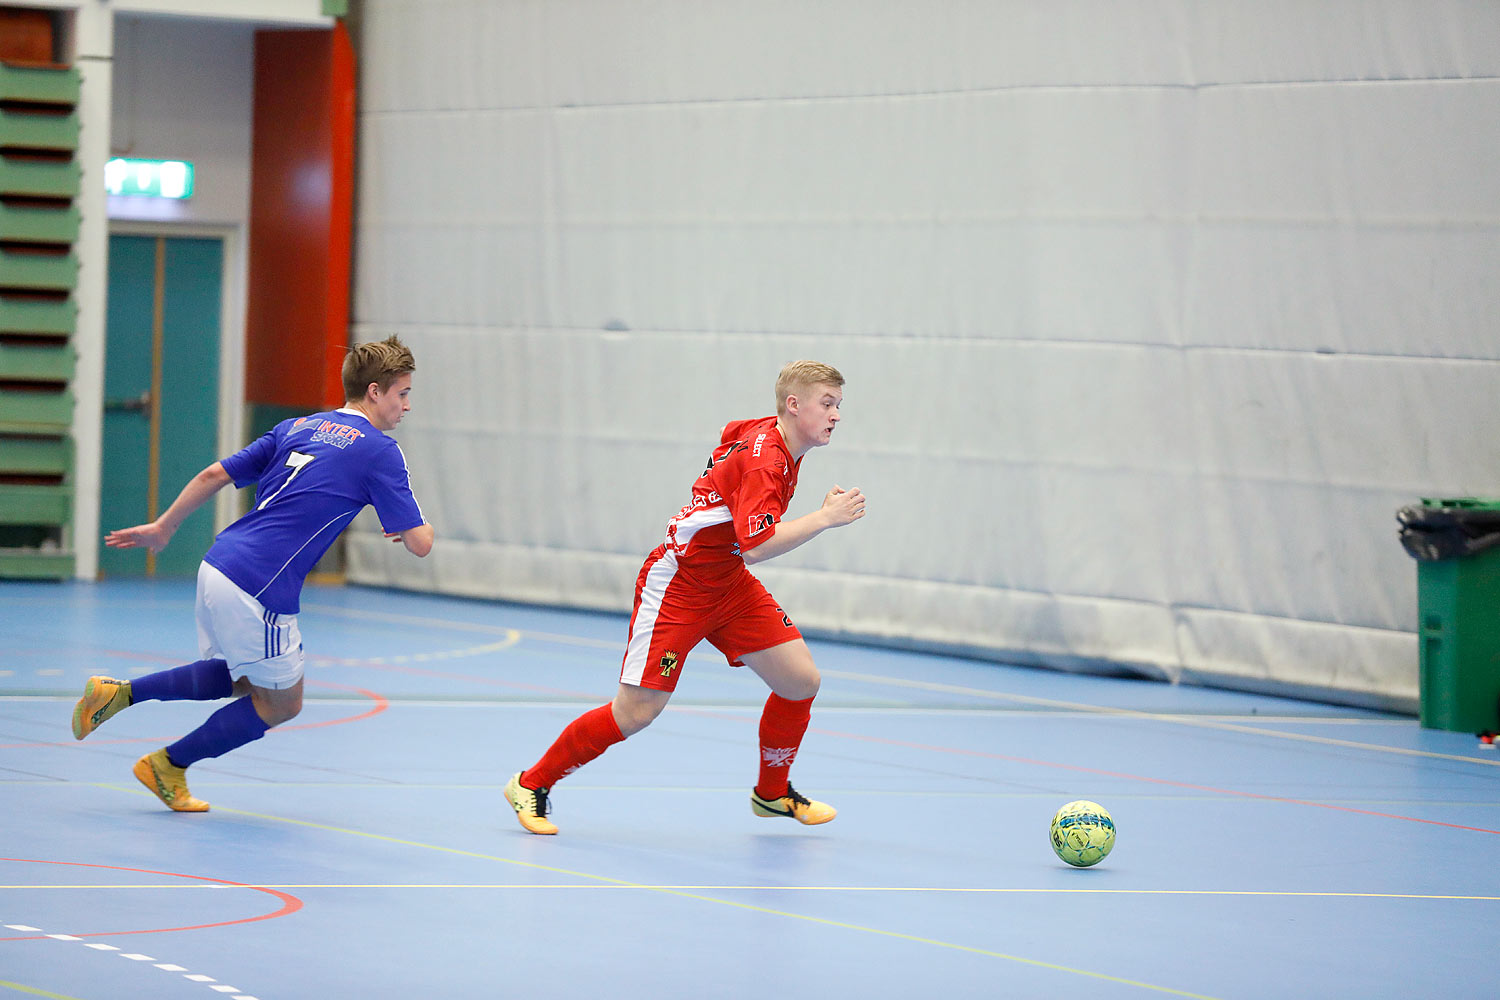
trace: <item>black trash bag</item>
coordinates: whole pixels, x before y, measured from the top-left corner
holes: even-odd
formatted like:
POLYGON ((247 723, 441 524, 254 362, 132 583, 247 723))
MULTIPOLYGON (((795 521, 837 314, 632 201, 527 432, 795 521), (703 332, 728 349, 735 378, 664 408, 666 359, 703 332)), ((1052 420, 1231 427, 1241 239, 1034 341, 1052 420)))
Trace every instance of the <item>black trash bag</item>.
POLYGON ((1420 561, 1435 561, 1473 555, 1500 545, 1500 509, 1480 509, 1461 507, 1410 505, 1397 511, 1401 544, 1411 556, 1420 561))

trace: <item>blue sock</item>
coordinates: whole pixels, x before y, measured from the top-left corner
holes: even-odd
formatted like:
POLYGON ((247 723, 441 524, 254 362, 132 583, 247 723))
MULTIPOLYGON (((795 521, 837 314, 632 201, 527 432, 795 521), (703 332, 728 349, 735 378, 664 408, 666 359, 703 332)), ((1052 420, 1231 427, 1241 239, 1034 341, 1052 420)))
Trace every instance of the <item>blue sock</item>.
POLYGON ((232 692, 233 682, 224 659, 207 659, 144 676, 131 682, 132 703, 151 700, 171 701, 180 700, 217 700, 228 697, 232 692))
POLYGON ((200 727, 166 748, 169 760, 176 766, 185 768, 202 759, 220 756, 245 744, 261 738, 270 728, 256 712, 251 697, 245 696, 218 710, 200 727))

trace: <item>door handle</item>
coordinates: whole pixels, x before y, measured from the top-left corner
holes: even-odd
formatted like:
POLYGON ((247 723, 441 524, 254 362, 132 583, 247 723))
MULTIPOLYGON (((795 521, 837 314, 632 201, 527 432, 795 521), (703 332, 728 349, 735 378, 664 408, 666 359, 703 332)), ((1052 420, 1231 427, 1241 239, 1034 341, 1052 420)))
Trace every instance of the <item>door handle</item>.
POLYGON ((105 400, 104 407, 105 411, 130 412, 140 412, 149 420, 153 414, 153 400, 149 388, 137 397, 105 400))

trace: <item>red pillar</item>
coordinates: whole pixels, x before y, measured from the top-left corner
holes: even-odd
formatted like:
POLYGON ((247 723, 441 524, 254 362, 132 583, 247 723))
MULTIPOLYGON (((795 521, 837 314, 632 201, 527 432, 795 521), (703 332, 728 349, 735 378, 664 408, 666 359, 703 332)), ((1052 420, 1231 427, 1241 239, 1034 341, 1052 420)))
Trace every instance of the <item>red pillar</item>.
POLYGON ((341 22, 331 30, 269 30, 256 33, 246 344, 246 403, 306 409, 330 408, 344 402, 339 372, 348 342, 355 116, 355 64, 348 33, 341 22))

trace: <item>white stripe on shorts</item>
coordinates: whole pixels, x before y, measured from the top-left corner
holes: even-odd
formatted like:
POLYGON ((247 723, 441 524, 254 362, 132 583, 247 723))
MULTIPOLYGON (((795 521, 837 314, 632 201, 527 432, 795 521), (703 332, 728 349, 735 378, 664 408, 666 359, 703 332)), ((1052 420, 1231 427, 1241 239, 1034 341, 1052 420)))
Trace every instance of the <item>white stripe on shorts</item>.
POLYGON ((654 630, 666 590, 675 577, 678 567, 676 553, 669 549, 648 571, 622 667, 621 682, 639 687, 643 679, 654 630))
POLYGON ((234 679, 244 677, 257 687, 283 689, 295 685, 303 675, 304 659, 297 616, 273 612, 236 585, 214 567, 200 562, 195 613, 198 630, 200 658, 224 658, 234 679))
POLYGON ((280 655, 281 651, 281 641, 280 631, 277 626, 278 614, 267 610, 263 615, 262 619, 265 625, 264 650, 264 658, 270 659, 280 655))

